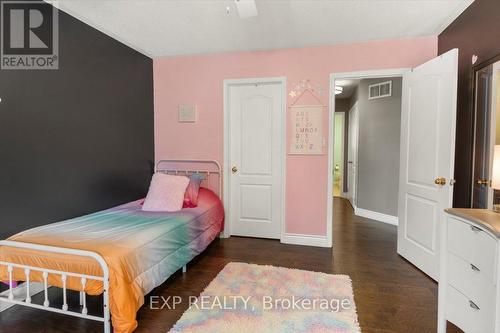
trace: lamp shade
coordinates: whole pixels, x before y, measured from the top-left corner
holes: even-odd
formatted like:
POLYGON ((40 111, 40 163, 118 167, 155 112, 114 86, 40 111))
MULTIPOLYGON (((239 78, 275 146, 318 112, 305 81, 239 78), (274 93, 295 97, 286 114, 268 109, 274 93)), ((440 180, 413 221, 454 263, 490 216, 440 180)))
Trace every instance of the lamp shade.
POLYGON ((495 189, 500 189, 500 145, 495 145, 494 148, 494 157, 492 171, 492 180, 491 187, 495 189))

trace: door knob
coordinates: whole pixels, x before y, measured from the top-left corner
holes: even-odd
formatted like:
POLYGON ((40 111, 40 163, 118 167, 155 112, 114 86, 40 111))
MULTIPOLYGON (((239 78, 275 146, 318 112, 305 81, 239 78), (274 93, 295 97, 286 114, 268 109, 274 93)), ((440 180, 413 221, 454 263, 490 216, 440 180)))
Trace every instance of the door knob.
POLYGON ((233 174, 237 172, 238 170, 236 166, 233 166, 232 169, 231 168, 233 174))
POLYGON ((440 178, 436 178, 434 181, 435 184, 438 185, 445 185, 446 183, 446 179, 443 177, 438 177, 440 178))
POLYGON ((488 179, 478 179, 477 182, 478 185, 481 186, 488 186, 490 182, 489 181, 488 179))

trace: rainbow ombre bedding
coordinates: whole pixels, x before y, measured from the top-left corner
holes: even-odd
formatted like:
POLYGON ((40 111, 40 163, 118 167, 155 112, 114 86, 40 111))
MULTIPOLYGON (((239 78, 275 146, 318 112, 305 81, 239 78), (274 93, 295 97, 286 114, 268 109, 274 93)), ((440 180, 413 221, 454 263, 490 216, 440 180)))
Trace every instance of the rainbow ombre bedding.
MULTIPOLYGON (((215 239, 222 229, 224 213, 220 200, 214 193, 206 189, 200 189, 198 207, 185 209, 174 213, 163 213, 145 212, 141 210, 140 200, 103 211, 77 218, 28 230, 12 236, 8 240, 92 251, 101 255, 107 263, 110 273, 110 288, 109 292, 110 306, 114 331, 118 333, 130 333, 137 327, 136 312, 144 304, 144 296, 206 248, 215 239)), ((70 255, 64 255, 16 248, 0 247, 0 260, 51 269, 98 276, 102 274, 99 264, 91 259, 70 255)), ((88 281, 85 290, 89 295, 98 295, 102 293, 102 281, 88 281)), ((67 287, 74 290, 81 290, 81 280, 74 278, 68 278, 67 287)), ((49 285, 61 287, 60 276, 49 275, 49 285)), ((24 271, 14 268, 13 279, 21 281, 25 279, 24 271)), ((30 277, 31 281, 43 281, 41 274, 32 271, 30 277)), ((0 272, 0 280, 7 280, 8 276, 5 267, 0 272)))

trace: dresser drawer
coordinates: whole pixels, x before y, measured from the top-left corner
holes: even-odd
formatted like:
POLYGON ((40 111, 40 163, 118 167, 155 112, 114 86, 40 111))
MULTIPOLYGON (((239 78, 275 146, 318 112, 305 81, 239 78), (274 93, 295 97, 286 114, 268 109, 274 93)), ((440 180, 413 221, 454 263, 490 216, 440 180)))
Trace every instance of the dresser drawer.
POLYGON ((494 326, 495 322, 494 317, 494 312, 492 307, 483 307, 475 308, 470 299, 451 286, 447 286, 446 309, 446 319, 453 323, 467 333, 481 333, 494 332, 494 326))
POLYGON ((477 267, 493 284, 496 276, 495 272, 496 262, 497 241, 486 232, 479 228, 452 217, 448 217, 447 229, 448 251, 454 254, 477 267))
POLYGON ((496 289, 492 281, 481 271, 463 259, 451 253, 448 253, 448 258, 447 273, 448 283, 459 291, 481 308, 489 308, 494 306, 496 292, 496 289))

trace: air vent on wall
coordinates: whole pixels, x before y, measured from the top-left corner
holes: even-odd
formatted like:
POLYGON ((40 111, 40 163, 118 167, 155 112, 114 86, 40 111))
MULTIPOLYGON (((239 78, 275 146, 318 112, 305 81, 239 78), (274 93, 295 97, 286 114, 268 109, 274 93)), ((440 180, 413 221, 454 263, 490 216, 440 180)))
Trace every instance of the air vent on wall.
POLYGON ((376 99, 386 97, 388 97, 392 95, 392 81, 386 81, 380 83, 369 85, 368 89, 369 91, 369 95, 368 99, 376 99))

